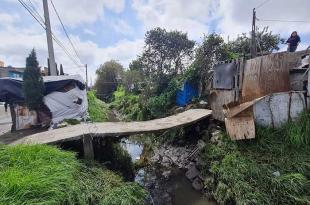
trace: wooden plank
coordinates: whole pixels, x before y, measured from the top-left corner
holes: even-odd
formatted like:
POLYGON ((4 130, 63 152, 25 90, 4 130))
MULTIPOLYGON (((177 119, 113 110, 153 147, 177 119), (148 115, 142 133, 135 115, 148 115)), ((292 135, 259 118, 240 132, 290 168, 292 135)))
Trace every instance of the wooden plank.
POLYGON ((213 118, 222 121, 224 121, 225 118, 223 110, 223 106, 228 104, 231 103, 236 102, 235 95, 235 90, 213 90, 210 92, 209 99, 210 105, 212 110, 212 114, 213 118))
POLYGON ((290 54, 287 52, 280 52, 282 53, 277 53, 259 57, 252 59, 246 61, 244 73, 244 78, 242 90, 242 102, 250 101, 263 96, 278 92, 286 92, 290 90, 289 73, 290 68, 288 63, 287 58, 290 54))
POLYGON ((231 118, 225 118, 225 124, 227 132, 232 140, 237 140, 250 139, 255 138, 255 127, 254 120, 252 112, 250 112, 248 116, 238 116, 231 118))
POLYGON ((137 122, 111 122, 97 123, 81 124, 39 133, 32 135, 26 137, 11 144, 23 144, 27 143, 46 144, 51 144, 70 140, 74 139, 78 139, 86 135, 90 135, 94 137, 115 136, 131 135, 135 134, 139 134, 151 132, 163 131, 169 129, 188 125, 194 123, 198 121, 206 118, 212 114, 211 110, 203 109, 193 109, 171 116, 164 118, 154 120, 137 122))

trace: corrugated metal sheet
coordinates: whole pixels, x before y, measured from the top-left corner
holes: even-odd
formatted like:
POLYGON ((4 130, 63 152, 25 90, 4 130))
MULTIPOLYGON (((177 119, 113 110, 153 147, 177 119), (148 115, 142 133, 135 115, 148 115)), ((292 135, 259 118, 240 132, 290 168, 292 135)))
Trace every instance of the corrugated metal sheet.
POLYGON ((213 88, 218 89, 233 89, 235 84, 235 80, 234 79, 236 74, 237 68, 237 67, 236 63, 228 63, 224 64, 219 64, 214 67, 213 86, 213 88))
POLYGON ((272 93, 279 92, 285 92, 290 90, 289 75, 289 63, 285 60, 289 54, 286 52, 282 52, 259 57, 246 61, 245 65, 243 82, 242 89, 242 102, 250 101, 263 96, 268 95, 272 93))

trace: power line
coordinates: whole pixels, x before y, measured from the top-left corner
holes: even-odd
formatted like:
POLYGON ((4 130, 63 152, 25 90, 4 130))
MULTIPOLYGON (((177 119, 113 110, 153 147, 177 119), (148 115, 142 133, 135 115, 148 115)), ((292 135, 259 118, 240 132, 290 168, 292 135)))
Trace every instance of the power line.
POLYGON ((36 8, 32 2, 31 0, 28 0, 29 4, 30 2, 30 7, 31 7, 33 11, 41 21, 42 22, 44 22, 44 19, 43 18, 36 9, 36 8))
POLYGON ((81 59, 70 37, 69 36, 67 31, 63 23, 57 10, 52 0, 50 0, 50 1, 55 12, 61 24, 65 34, 73 49, 75 53, 75 54, 81 63, 81 59))
POLYGON ((253 7, 257 9, 258 9, 270 1, 271 0, 265 0, 265 1, 258 5, 259 6, 253 7))
POLYGON ((38 19, 39 18, 35 16, 32 11, 28 6, 23 0, 18 0, 20 3, 31 15, 41 26, 43 29, 47 29, 45 27, 45 23, 43 23, 38 19))
POLYGON ((272 19, 263 19, 257 18, 258 21, 272 22, 276 22, 291 23, 310 23, 310 21, 300 20, 286 20, 272 19))
MULTIPOLYGON (((40 25, 44 30, 46 30, 45 21, 44 23, 43 19, 38 12, 35 12, 36 14, 33 13, 33 9, 35 9, 36 8, 31 9, 23 0, 18 0, 20 3, 31 15, 40 25), (39 20, 40 19, 42 20, 39 20)), ((78 66, 81 66, 71 55, 69 52, 60 40, 52 33, 52 36, 54 40, 63 50, 73 63, 78 66)))

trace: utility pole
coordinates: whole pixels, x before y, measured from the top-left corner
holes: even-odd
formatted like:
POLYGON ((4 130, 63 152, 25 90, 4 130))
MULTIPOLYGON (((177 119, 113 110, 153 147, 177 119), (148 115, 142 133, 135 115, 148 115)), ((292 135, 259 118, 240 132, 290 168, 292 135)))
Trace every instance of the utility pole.
POLYGON ((255 58, 257 54, 256 43, 256 11, 254 7, 253 9, 253 13, 252 26, 251 41, 251 57, 254 58, 255 58))
POLYGON ((43 0, 43 5, 45 21, 46 31, 47 40, 48 50, 50 65, 50 72, 52 76, 56 76, 57 75, 55 59, 54 53, 53 42, 51 29, 49 15, 48 4, 47 0, 43 0))
POLYGON ((86 88, 88 91, 88 71, 87 64, 85 64, 85 70, 86 74, 85 72, 86 76, 86 88))

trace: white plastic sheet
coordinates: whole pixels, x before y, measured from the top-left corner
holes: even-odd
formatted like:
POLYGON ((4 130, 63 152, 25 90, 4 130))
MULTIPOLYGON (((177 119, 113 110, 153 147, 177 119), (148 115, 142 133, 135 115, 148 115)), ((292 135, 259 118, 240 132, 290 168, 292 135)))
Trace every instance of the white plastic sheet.
POLYGON ((87 89, 81 90, 77 87, 66 92, 53 92, 49 94, 44 97, 44 102, 50 110, 52 114, 52 123, 58 123, 66 119, 79 119, 77 120, 85 119, 87 116, 87 110, 88 106, 86 90, 87 89))

